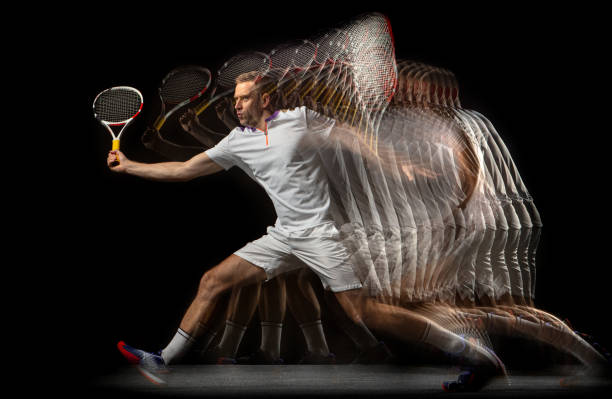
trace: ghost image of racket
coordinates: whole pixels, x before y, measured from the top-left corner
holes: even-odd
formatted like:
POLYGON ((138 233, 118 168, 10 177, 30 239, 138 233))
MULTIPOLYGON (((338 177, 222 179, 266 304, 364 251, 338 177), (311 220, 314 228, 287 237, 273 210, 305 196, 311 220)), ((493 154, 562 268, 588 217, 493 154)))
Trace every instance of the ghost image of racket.
POLYGON ((222 65, 217 72, 215 86, 211 92, 210 99, 197 106, 195 110, 197 116, 203 112, 211 105, 220 99, 232 94, 236 84, 235 79, 242 73, 257 71, 262 78, 270 69, 271 64, 270 57, 264 53, 256 51, 252 51, 239 54, 233 57, 222 65), (215 93, 219 87, 221 93, 215 93))
POLYGON ((207 68, 189 65, 176 68, 169 72, 162 81, 158 91, 161 102, 161 111, 153 126, 158 132, 169 117, 179 109, 195 101, 203 95, 209 87, 211 82, 211 73, 207 68))
MULTIPOLYGON (((119 150, 120 144, 120 137, 125 129, 141 112, 143 105, 143 98, 141 93, 137 89, 127 86, 116 86, 105 90, 99 93, 94 100, 93 105, 94 117, 106 128, 113 138, 112 147, 113 151, 119 150)), ((113 167, 120 163, 118 160, 113 163, 113 167)))

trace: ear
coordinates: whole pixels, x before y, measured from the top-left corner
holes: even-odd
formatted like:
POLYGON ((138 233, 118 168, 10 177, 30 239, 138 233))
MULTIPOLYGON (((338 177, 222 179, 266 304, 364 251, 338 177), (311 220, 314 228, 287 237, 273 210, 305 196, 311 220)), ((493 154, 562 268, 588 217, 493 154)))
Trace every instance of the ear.
POLYGON ((267 108, 270 104, 270 97, 269 93, 265 93, 261 95, 262 104, 263 108, 267 108))

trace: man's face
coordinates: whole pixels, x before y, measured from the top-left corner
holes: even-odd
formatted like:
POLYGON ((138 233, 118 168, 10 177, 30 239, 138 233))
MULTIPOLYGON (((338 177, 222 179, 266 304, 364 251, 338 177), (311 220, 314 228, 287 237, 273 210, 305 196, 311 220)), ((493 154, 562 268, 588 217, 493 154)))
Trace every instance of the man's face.
POLYGON ((236 113, 241 125, 255 127, 259 121, 264 110, 261 99, 257 92, 253 90, 255 85, 253 81, 244 82, 238 83, 235 88, 234 99, 236 113))

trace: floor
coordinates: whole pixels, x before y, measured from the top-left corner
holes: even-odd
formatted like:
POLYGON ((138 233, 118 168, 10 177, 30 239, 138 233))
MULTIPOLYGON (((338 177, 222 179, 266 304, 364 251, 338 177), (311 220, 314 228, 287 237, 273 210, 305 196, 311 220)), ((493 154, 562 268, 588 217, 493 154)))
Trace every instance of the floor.
POLYGON ((458 369, 439 367, 412 367, 380 365, 282 365, 278 366, 226 365, 183 365, 173 367, 170 373, 161 375, 161 379, 154 382, 134 366, 121 367, 109 374, 96 378, 87 388, 89 397, 95 396, 115 398, 120 396, 137 397, 285 397, 400 397, 433 397, 450 395, 454 397, 505 397, 509 398, 538 397, 580 397, 609 396, 612 381, 605 379, 583 378, 573 382, 571 386, 563 386, 560 381, 575 370, 564 369, 534 373, 509 372, 509 379, 496 379, 478 393, 446 393, 441 388, 441 383, 446 380, 455 380, 458 369))

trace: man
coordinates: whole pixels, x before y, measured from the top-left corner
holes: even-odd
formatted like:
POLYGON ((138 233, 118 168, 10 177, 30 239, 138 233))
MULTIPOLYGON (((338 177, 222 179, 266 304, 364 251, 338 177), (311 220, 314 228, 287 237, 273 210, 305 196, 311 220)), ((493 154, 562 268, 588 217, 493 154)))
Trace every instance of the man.
POLYGON ((272 201, 278 217, 276 224, 268 228, 268 234, 248 244, 205 273, 200 282, 196 296, 187 310, 173 339, 158 355, 145 352, 120 343, 119 348, 128 360, 150 368, 162 368, 187 352, 199 334, 198 327, 209 318, 220 295, 231 288, 268 280, 299 263, 286 261, 293 257, 303 262, 317 274, 325 288, 332 291, 343 309, 355 323, 363 323, 370 328, 402 340, 430 344, 460 360, 471 369, 460 376, 459 380, 445 384, 448 389, 478 389, 503 370, 503 366, 494 354, 463 339, 420 315, 405 309, 377 302, 360 294, 361 284, 348 261, 349 255, 341 243, 338 231, 329 213, 330 201, 326 177, 319 161, 317 149, 334 129, 334 121, 326 119, 304 107, 282 112, 274 110, 270 93, 265 90, 267 82, 254 73, 247 73, 237 77, 234 95, 236 114, 243 128, 236 128, 214 147, 184 162, 170 162, 154 164, 143 164, 129 160, 119 151, 110 151, 107 161, 112 170, 158 181, 186 181, 238 166, 265 189, 272 201), (117 159, 121 162, 116 166, 112 166, 117 159))
MULTIPOLYGON (((220 327, 213 323, 203 324, 204 334, 197 340, 196 352, 205 351, 203 360, 207 362, 224 363, 274 364, 283 363, 280 357, 281 335, 286 304, 288 305, 303 334, 306 345, 306 352, 299 362, 303 364, 326 364, 335 363, 335 355, 330 352, 323 329, 320 306, 311 284, 312 277, 317 278, 309 268, 303 268, 296 272, 288 273, 262 284, 257 284, 241 289, 232 289, 227 316, 219 343, 213 348, 208 347, 220 327), (260 317, 261 339, 259 348, 249 356, 236 359, 237 352, 243 336, 252 317, 257 303, 260 317), (285 279, 287 285, 291 289, 285 289, 285 279)), ((193 109, 189 109, 179 119, 181 127, 204 146, 199 148, 182 146, 163 139, 155 129, 148 129, 143 136, 143 143, 147 148, 159 153, 170 160, 183 161, 215 145, 219 139, 212 136, 210 130, 203 126, 193 109)), ((391 353, 383 342, 379 341, 364 325, 355 325, 346 316, 334 297, 326 294, 325 299, 329 308, 334 314, 335 321, 353 342, 358 353, 353 362, 366 363, 388 362, 391 358, 391 353)), ((215 106, 217 116, 230 131, 240 125, 234 114, 232 102, 226 97, 215 106)))

